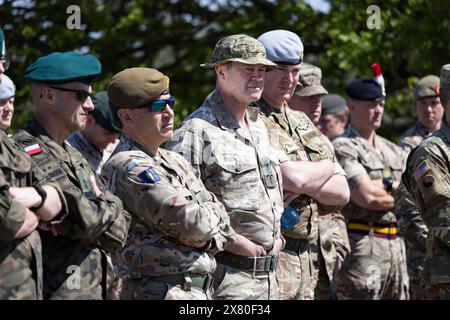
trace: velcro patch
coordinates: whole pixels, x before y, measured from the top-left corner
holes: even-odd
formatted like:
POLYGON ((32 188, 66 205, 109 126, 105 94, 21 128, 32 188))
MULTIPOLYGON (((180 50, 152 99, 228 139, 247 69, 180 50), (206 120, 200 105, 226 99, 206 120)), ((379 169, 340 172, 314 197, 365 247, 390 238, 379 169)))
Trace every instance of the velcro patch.
POLYGON ((429 171, 431 170, 431 167, 427 160, 424 160, 418 165, 414 171, 414 177, 415 181, 417 181, 422 177, 429 171))
POLYGON ((38 153, 42 152, 42 149, 39 144, 35 144, 28 146, 24 148, 24 151, 30 155, 38 154, 38 153))
POLYGON ((161 179, 155 171, 151 168, 148 168, 138 174, 138 176, 143 183, 155 183, 161 180, 161 179))

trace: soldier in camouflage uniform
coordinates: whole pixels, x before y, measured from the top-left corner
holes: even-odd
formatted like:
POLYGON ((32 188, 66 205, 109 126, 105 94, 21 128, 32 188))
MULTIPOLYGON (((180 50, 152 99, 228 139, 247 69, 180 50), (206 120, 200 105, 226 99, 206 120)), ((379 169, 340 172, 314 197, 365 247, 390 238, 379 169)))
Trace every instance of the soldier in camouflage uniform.
POLYGON ((351 201, 342 211, 347 220, 347 227, 352 251, 345 260, 341 269, 337 275, 337 299, 408 299, 408 280, 404 242, 399 235, 396 217, 393 211, 395 203, 392 194, 397 189, 405 159, 404 152, 397 146, 375 133, 381 124, 384 110, 384 99, 381 86, 372 79, 355 79, 346 88, 351 118, 350 124, 343 135, 333 141, 337 158, 346 172, 351 194, 351 201))
MULTIPOLYGON (((25 153, 18 150, 9 139, 3 130, 0 130, 0 208, 0 300, 11 299, 42 299, 42 287, 43 283, 42 268, 42 250, 40 236, 36 230, 39 221, 46 222, 63 217, 67 209, 60 189, 56 184, 43 181, 44 176, 38 167, 32 168, 31 158, 25 153), (60 213, 59 217, 55 218, 60 213)), ((14 95, 14 88, 7 79, 5 75, 0 75, 0 100, 8 99, 14 95)), ((0 37, 3 32, 0 28, 0 37)))
MULTIPOLYGON (((292 94, 298 82, 299 76, 304 64, 300 65, 303 54, 303 46, 299 37, 294 33, 283 30, 273 30, 265 33, 258 38, 266 48, 268 59, 277 63, 278 69, 265 74, 266 84, 262 95, 262 99, 253 104, 260 109, 262 119, 265 123, 272 142, 276 143, 275 147, 284 151, 291 160, 314 161, 325 159, 332 160, 335 168, 327 181, 320 189, 319 196, 313 198, 305 194, 293 200, 291 205, 299 216, 299 221, 297 225, 292 227, 282 226, 282 232, 286 240, 285 249, 280 253, 277 277, 280 288, 280 299, 314 299, 315 278, 318 271, 318 266, 314 264, 313 256, 317 256, 317 249, 314 253, 311 245, 315 245, 318 234, 319 207, 338 205, 344 206, 348 201, 349 193, 344 172, 334 156, 331 145, 314 125, 305 113, 291 110, 285 102, 292 94)), ((305 88, 312 92, 316 90, 323 92, 324 88, 319 85, 305 88)), ((332 227, 328 225, 328 240, 332 238, 332 227)), ((329 245, 334 255, 336 250, 329 245)))
MULTIPOLYGON (((216 75, 216 89, 200 108, 188 117, 176 132, 166 147, 175 151, 184 156, 200 176, 207 189, 214 193, 227 209, 233 229, 247 241, 246 248, 238 251, 217 253, 218 268, 214 275, 215 281, 214 299, 276 299, 278 295, 278 288, 275 277, 278 254, 283 245, 280 229, 280 218, 283 211, 283 198, 281 181, 280 160, 282 164, 284 186, 287 190, 298 193, 303 192, 312 170, 308 171, 307 166, 303 167, 304 163, 294 163, 278 150, 271 147, 265 126, 261 119, 257 108, 248 107, 249 103, 260 99, 264 84, 264 74, 266 70, 273 69, 276 65, 265 58, 266 51, 260 42, 253 38, 245 35, 233 35, 222 39, 216 44, 212 61, 201 66, 214 68, 216 75)), ((331 162, 310 167, 327 175, 333 170, 331 162)), ((310 186, 311 190, 318 186, 314 183, 310 186)), ((322 183, 324 179, 317 179, 317 184, 322 183)))
POLYGON ((14 110, 15 85, 11 79, 4 73, 0 81, 1 85, 0 92, 0 129, 6 130, 11 126, 14 110))
POLYGON ((108 180, 111 190, 123 200, 125 207, 134 215, 128 243, 121 253, 122 260, 127 268, 122 299, 196 299, 205 300, 211 298, 212 274, 215 270, 216 264, 213 254, 223 250, 229 240, 234 241, 235 233, 231 227, 226 210, 213 194, 208 191, 185 159, 176 153, 158 148, 161 144, 167 141, 173 134, 173 127, 175 98, 170 95, 168 78, 155 69, 143 68, 129 68, 115 75, 108 87, 108 95, 115 109, 124 133, 113 155, 105 165, 102 174, 108 180))
MULTIPOLYGON (((335 299, 336 291, 335 276, 350 250, 350 246, 349 242, 344 218, 338 208, 325 207, 319 203, 318 226, 318 231, 315 238, 311 238, 311 254, 315 267, 314 278, 312 284, 315 299, 335 299)), ((289 107, 297 111, 305 113, 315 126, 318 126, 322 111, 322 97, 329 93, 321 85, 321 80, 322 76, 321 69, 311 64, 303 63, 300 75, 299 83, 294 93, 288 101, 289 107)), ((321 139, 331 148, 327 153, 327 157, 336 161, 334 154, 334 150, 331 143, 325 135, 321 134, 321 139)), ((336 172, 336 174, 343 174, 343 169, 339 166, 341 172, 336 172)))
POLYGON ((430 137, 425 139, 408 157, 407 167, 402 179, 405 186, 413 197, 429 230, 426 243, 426 255, 424 267, 422 274, 426 290, 426 298, 431 299, 450 299, 450 234, 449 230, 450 220, 449 210, 450 200, 450 181, 449 172, 450 166, 448 162, 450 155, 450 64, 442 66, 440 78, 440 100, 445 111, 445 120, 440 129, 430 137))
MULTIPOLYGON (((408 272, 410 281, 410 299, 426 299, 422 274, 425 257, 426 240, 428 230, 413 199, 404 186, 401 183, 395 195, 396 201, 396 207, 395 211, 398 219, 401 233, 405 238, 407 253, 408 272)), ((415 105, 418 119, 415 125, 402 134, 398 144, 405 149, 408 153, 413 149, 419 145, 422 141, 440 128, 444 111, 439 99, 439 78, 434 75, 428 75, 419 80, 415 86, 413 92, 415 105)))
POLYGON ((67 142, 73 147, 77 149, 91 165, 94 172, 100 174, 104 162, 105 156, 104 154, 109 145, 115 143, 120 133, 120 129, 115 125, 110 108, 107 95, 105 91, 100 91, 93 97, 94 109, 88 116, 86 126, 82 131, 78 131, 72 134, 67 138, 67 142))
POLYGON ((48 179, 54 179, 62 189, 68 205, 68 213, 63 220, 52 223, 49 228, 52 232, 41 232, 43 251, 44 281, 44 299, 103 299, 106 294, 107 252, 121 247, 125 244, 129 222, 129 215, 124 211, 120 199, 108 192, 96 177, 90 166, 78 151, 67 144, 64 139, 74 131, 83 129, 86 122, 88 112, 93 109, 91 97, 91 82, 101 71, 100 63, 95 57, 71 52, 56 52, 40 58, 27 68, 25 77, 30 80, 33 101, 37 108, 35 115, 28 124, 14 135, 14 139, 31 157, 34 165, 42 169, 48 179))

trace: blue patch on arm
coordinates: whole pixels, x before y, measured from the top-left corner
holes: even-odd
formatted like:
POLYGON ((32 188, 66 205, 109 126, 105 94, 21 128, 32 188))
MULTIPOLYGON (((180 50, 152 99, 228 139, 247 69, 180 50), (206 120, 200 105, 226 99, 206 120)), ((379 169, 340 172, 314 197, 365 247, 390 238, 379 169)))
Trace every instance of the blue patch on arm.
POLYGON ((155 171, 151 168, 148 168, 146 169, 137 175, 142 182, 145 183, 155 183, 161 180, 161 179, 155 171))

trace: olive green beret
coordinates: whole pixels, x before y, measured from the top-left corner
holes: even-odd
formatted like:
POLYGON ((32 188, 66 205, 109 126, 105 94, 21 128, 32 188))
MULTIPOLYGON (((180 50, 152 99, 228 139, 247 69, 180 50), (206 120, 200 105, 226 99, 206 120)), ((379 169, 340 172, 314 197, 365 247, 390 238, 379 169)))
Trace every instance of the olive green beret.
POLYGON ((165 91, 169 88, 169 78, 157 70, 150 68, 139 68, 128 68, 114 75, 108 86, 107 91, 109 100, 118 108, 134 108, 139 107, 156 99, 165 91))
POLYGON ((5 55, 6 51, 5 40, 4 33, 1 27, 0 30, 0 57, 3 57, 5 55))
POLYGON ((101 65, 99 60, 95 57, 91 55, 86 55, 75 52, 55 52, 39 58, 31 65, 26 69, 25 78, 34 82, 52 84, 61 84, 71 82, 81 82, 87 84, 91 84, 95 77, 101 73, 101 65))
POLYGON ((313 65, 306 63, 302 63, 299 78, 299 84, 296 89, 295 94, 301 97, 306 97, 316 95, 324 95, 329 93, 321 84, 322 74, 321 69, 313 65))
POLYGON ((450 64, 447 64, 442 66, 440 76, 440 87, 443 89, 449 90, 450 88, 450 64))
POLYGON ((414 87, 413 91, 414 99, 415 101, 426 97, 432 97, 439 96, 439 77, 438 77, 434 75, 427 75, 419 80, 414 87))
POLYGON ((335 114, 345 109, 346 107, 346 101, 340 95, 334 94, 327 94, 322 100, 322 115, 335 114))
POLYGON ((115 124, 113 112, 110 107, 108 97, 106 91, 100 91, 94 96, 93 101, 94 105, 94 109, 91 113, 94 118, 99 125, 105 129, 111 132, 120 133, 121 131, 119 127, 115 124))

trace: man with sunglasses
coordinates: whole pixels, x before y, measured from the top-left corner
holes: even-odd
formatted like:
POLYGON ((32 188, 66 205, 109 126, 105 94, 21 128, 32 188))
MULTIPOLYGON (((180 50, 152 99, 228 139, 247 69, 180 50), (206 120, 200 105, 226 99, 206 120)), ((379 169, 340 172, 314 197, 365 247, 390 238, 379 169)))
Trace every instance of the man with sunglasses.
POLYGON ((86 123, 88 114, 94 107, 91 98, 91 84, 94 78, 101 73, 101 63, 91 55, 84 55, 74 52, 56 52, 40 58, 27 68, 25 77, 30 81, 33 101, 36 107, 35 116, 13 136, 14 140, 31 156, 34 165, 41 168, 49 179, 53 179, 61 186, 68 205, 68 214, 48 225, 46 229, 40 231, 43 246, 44 284, 44 299, 101 299, 106 296, 107 252, 122 247, 126 239, 130 216, 123 210, 122 201, 105 189, 97 178, 88 163, 76 149, 71 147, 65 140, 73 131, 82 130, 86 123))
POLYGON ((202 300, 211 299, 212 277, 216 264, 213 254, 222 250, 231 242, 240 242, 230 225, 226 210, 213 194, 208 192, 189 164, 179 154, 159 148, 173 135, 173 127, 175 98, 171 95, 168 87, 169 79, 156 69, 144 68, 129 68, 120 72, 113 77, 108 87, 108 95, 116 117, 122 128, 123 135, 113 154, 104 166, 102 174, 108 182, 112 191, 122 199, 125 207, 132 213, 132 226, 130 230, 130 240, 121 253, 125 266, 124 283, 121 299, 167 299, 202 300))
POLYGON ((78 131, 69 136, 67 139, 71 146, 77 149, 88 161, 96 173, 100 174, 104 161, 105 157, 109 157, 110 153, 106 154, 106 149, 110 147, 110 143, 115 147, 111 150, 112 152, 117 144, 115 142, 119 136, 120 130, 114 122, 113 115, 109 106, 109 103, 106 91, 101 91, 96 94, 93 99, 94 109, 88 114, 85 128, 81 131, 78 131))

